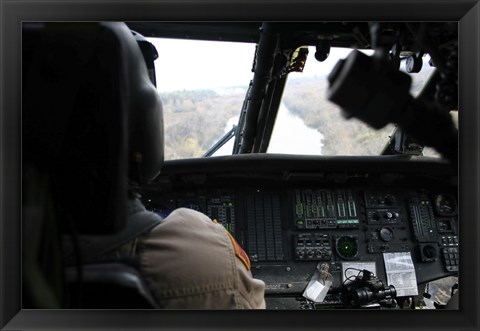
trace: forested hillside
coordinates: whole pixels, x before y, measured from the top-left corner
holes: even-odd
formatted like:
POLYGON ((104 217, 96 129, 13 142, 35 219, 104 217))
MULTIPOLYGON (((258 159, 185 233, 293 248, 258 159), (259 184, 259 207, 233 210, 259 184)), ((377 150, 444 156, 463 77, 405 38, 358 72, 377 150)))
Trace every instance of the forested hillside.
POLYGON ((231 118, 240 114, 242 104, 245 96, 245 91, 227 95, 220 95, 213 91, 209 90, 197 90, 193 91, 179 91, 161 94, 164 112, 165 132, 165 159, 176 159, 202 156, 218 139, 224 135, 227 122, 231 118))
POLYGON ((378 131, 374 130, 359 120, 353 119, 345 119, 340 108, 337 107, 326 99, 327 95, 328 83, 325 79, 306 79, 291 79, 288 83, 288 87, 285 92, 283 99, 286 106, 292 113, 302 118, 307 126, 315 129, 324 135, 323 146, 322 150, 324 155, 378 155, 385 145, 388 140, 389 135, 393 132, 394 126, 390 125, 378 131))
MULTIPOLYGON (((227 123, 231 119, 239 116, 245 95, 247 89, 236 89, 234 93, 220 94, 211 90, 179 91, 161 94, 164 109, 165 127, 165 149, 166 159, 173 159, 202 156, 218 139, 224 135, 227 123)), ((377 131, 356 119, 345 119, 340 109, 326 100, 328 84, 325 77, 310 78, 292 75, 289 79, 283 98, 284 103, 291 113, 301 118, 306 126, 319 131, 324 137, 322 151, 323 155, 378 155, 386 144, 390 135, 394 129, 394 125, 389 125, 382 129, 377 131)), ((428 77, 417 73, 413 84, 412 91, 418 91, 428 77)), ((288 134, 298 134, 293 131, 288 134)))

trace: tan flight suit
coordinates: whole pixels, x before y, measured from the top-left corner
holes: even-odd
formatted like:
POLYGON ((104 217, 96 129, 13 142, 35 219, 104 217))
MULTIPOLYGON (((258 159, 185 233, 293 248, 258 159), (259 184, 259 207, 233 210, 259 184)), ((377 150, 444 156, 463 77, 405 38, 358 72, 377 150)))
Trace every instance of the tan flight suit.
POLYGON ((241 248, 222 225, 214 222, 205 215, 190 209, 181 208, 174 211, 158 225, 146 235, 140 238, 139 246, 140 268, 154 296, 164 309, 248 309, 265 308, 264 292, 265 288, 264 282, 253 278, 250 270, 250 261, 241 248))

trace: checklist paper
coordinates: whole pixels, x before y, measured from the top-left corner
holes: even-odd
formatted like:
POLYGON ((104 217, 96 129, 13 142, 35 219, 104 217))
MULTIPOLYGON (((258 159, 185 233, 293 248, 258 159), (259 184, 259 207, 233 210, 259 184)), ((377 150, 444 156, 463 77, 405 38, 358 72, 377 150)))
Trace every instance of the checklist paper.
POLYGON ((395 253, 383 253, 384 262, 387 276, 388 285, 393 285, 395 288, 397 293, 397 297, 410 296, 418 295, 418 291, 415 270, 413 262, 411 258, 410 252, 399 252, 395 253))

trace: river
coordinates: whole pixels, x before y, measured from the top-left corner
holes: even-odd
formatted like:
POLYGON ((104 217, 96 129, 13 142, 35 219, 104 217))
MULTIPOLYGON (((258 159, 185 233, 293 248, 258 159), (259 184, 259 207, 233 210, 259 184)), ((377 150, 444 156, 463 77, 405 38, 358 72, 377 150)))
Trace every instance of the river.
MULTIPOLYGON (((322 150, 324 136, 316 130, 306 126, 301 118, 290 112, 282 102, 279 110, 274 129, 267 153, 293 154, 316 155, 322 155, 322 150)), ((214 156, 225 155, 230 155, 233 148, 234 139, 232 139, 215 153, 214 156)), ((227 122, 225 129, 225 133, 231 130, 232 126, 237 124, 238 118, 234 117, 227 122)))

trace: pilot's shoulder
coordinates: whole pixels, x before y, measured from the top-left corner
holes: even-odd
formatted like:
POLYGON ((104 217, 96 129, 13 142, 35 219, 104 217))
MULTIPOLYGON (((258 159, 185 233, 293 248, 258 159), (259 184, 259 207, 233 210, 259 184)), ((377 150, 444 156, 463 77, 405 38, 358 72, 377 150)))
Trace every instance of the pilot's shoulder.
POLYGON ((174 222, 182 223, 187 222, 191 224, 198 224, 211 225, 213 222, 209 217, 202 213, 192 209, 182 207, 174 210, 164 219, 163 223, 174 222))
POLYGON ((228 237, 228 240, 231 244, 236 256, 245 266, 249 271, 251 266, 250 261, 248 256, 241 246, 227 229, 216 221, 211 219, 203 213, 187 208, 179 208, 170 213, 169 216, 164 221, 164 223, 175 227, 180 230, 184 231, 187 227, 201 236, 213 237, 213 231, 218 235, 220 234, 225 237, 228 237), (204 232, 203 230, 207 230, 209 232, 204 232), (195 229, 191 228, 195 226, 195 229))

